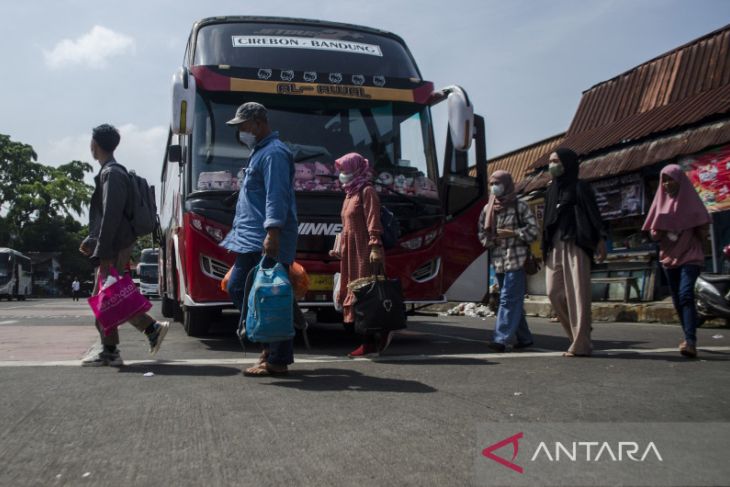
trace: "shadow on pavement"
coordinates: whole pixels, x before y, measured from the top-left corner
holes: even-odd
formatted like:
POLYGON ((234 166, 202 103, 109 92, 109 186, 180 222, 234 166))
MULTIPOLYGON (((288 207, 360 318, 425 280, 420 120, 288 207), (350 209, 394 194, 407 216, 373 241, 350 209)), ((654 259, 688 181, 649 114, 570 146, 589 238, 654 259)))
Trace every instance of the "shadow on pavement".
POLYGON ((421 393, 429 393, 438 392, 435 388, 417 381, 387 378, 368 376, 356 371, 341 369, 320 368, 312 370, 291 370, 287 377, 268 384, 273 386, 311 391, 351 391, 374 392, 421 393))
POLYGON ((165 376, 197 376, 222 377, 236 375, 241 375, 241 367, 233 367, 209 365, 189 365, 169 363, 156 363, 154 364, 138 364, 123 366, 118 369, 119 373, 143 374, 148 372, 152 372, 156 375, 165 376))
POLYGON ((694 359, 683 357, 677 352, 651 353, 643 353, 627 351, 628 352, 603 352, 597 349, 598 355, 593 355, 590 359, 613 359, 648 360, 683 363, 689 363, 702 361, 713 362, 721 362, 730 361, 730 354, 724 352, 704 351, 699 346, 699 356, 694 359))

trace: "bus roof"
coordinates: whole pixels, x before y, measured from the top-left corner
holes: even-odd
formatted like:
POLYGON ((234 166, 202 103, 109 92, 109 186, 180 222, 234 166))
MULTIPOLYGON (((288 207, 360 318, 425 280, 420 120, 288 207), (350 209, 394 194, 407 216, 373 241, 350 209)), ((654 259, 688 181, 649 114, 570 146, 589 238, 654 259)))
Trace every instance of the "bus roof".
POLYGON ((187 49, 186 62, 196 79, 199 88, 205 91, 252 92, 278 95, 311 96, 426 103, 433 92, 433 84, 422 79, 414 58, 402 38, 393 33, 359 25, 316 20, 281 17, 237 16, 208 17, 194 23, 187 49))
POLYGON ((328 21, 309 19, 285 17, 263 16, 220 16, 216 17, 209 17, 196 21, 193 26, 193 32, 206 25, 221 23, 234 23, 238 22, 261 23, 269 23, 273 24, 286 23, 319 27, 343 29, 363 32, 375 35, 389 37, 406 46, 404 40, 399 36, 391 32, 364 26, 353 24, 328 21))

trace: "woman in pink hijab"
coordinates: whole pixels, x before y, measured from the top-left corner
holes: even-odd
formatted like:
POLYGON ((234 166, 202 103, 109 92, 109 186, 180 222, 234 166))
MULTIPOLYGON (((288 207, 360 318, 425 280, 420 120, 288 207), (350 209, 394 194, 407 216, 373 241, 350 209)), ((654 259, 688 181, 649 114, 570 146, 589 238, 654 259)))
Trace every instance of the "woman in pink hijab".
POLYGON ((500 297, 493 339, 487 346, 499 353, 506 352, 513 339, 517 339, 512 349, 523 349, 533 345, 533 338, 525 318, 524 309, 524 297, 526 293, 526 276, 524 265, 529 249, 530 243, 537 239, 539 232, 535 217, 528 204, 518 199, 511 174, 507 171, 497 170, 489 178, 490 197, 480 216, 478 233, 480 241, 484 247, 490 249, 491 259, 500 288, 500 297))
MULTIPOLYGON (((331 252, 331 255, 341 258, 340 276, 340 293, 335 298, 343 308, 343 321, 347 327, 354 325, 354 312, 353 308, 354 296, 347 286, 351 282, 357 279, 373 275, 375 270, 384 271, 384 259, 381 239, 382 229, 380 218, 380 203, 378 195, 373 185, 373 173, 368 160, 357 153, 348 153, 335 161, 335 167, 339 174, 339 178, 346 195, 341 212, 342 228, 339 253, 331 252)), ((379 336, 365 336, 362 345, 347 355, 351 357, 359 357, 378 354, 379 336)))
POLYGON ((650 232, 651 238, 659 242, 661 263, 664 268, 670 286, 673 302, 683 327, 685 339, 679 346, 680 353, 684 356, 692 358, 697 357, 696 342, 696 331, 698 320, 695 306, 694 289, 695 282, 704 266, 704 254, 703 243, 706 239, 711 218, 689 179, 678 164, 669 164, 661 170, 660 184, 642 229, 650 232))

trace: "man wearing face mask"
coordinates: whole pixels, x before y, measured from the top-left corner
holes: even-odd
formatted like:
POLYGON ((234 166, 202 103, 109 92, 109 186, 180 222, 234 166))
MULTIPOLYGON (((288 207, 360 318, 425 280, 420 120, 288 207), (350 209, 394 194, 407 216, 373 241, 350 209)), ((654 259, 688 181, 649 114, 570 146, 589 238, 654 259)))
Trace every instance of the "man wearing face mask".
MULTIPOLYGON (((248 102, 239 107, 234 118, 228 121, 228 125, 237 127, 236 139, 251 150, 240 192, 231 231, 221 243, 222 246, 238 254, 228 284, 228 291, 238 309, 245 314, 245 286, 248 273, 261 261, 262 255, 267 256, 263 266, 268 267, 276 261, 287 267, 294 261, 297 238, 296 204, 293 183, 295 169, 291 152, 279 139, 278 132, 272 131, 269 125, 266 107, 258 103, 248 102)), ((264 345, 258 364, 244 371, 244 375, 259 376, 285 374, 293 360, 293 339, 264 345)))
POLYGON ((549 171, 553 178, 546 193, 542 249, 546 267, 547 292, 553 308, 570 341, 570 346, 563 355, 567 357, 590 356, 592 352, 591 333, 591 267, 594 257, 600 262, 606 258, 603 223, 594 193, 589 183, 579 180, 579 161, 576 152, 566 148, 559 148, 549 156, 549 171))

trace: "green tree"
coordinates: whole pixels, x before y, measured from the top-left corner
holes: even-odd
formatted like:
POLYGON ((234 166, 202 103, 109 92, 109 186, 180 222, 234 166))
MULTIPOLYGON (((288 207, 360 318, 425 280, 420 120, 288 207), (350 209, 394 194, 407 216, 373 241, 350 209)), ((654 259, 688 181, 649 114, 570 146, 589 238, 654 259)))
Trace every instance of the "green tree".
POLYGON ((64 273, 85 276, 91 272, 91 266, 88 260, 78 252, 78 246, 87 233, 86 227, 76 220, 75 215, 80 215, 89 205, 93 187, 84 182, 85 174, 94 170, 90 164, 77 160, 55 167, 37 163, 37 154, 30 145, 12 141, 8 135, 0 134, 0 221, 0 245, 15 248, 23 252, 46 251, 61 252, 61 266, 64 273))

